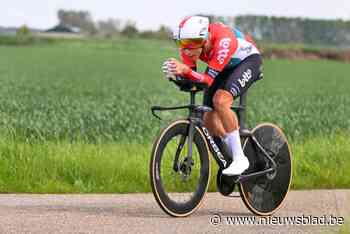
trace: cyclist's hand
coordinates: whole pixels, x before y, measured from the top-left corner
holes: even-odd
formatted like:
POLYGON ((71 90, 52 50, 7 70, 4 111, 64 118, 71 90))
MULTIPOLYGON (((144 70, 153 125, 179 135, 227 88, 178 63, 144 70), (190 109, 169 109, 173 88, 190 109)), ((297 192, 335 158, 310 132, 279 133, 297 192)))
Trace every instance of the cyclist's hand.
POLYGON ((180 62, 174 58, 169 58, 171 59, 168 59, 170 65, 171 71, 175 73, 177 75, 183 75, 189 72, 190 68, 186 65, 180 62))
POLYGON ((175 73, 175 69, 173 65, 170 61, 169 59, 165 61, 162 66, 162 70, 165 75, 166 78, 169 79, 173 79, 173 81, 176 77, 175 73))

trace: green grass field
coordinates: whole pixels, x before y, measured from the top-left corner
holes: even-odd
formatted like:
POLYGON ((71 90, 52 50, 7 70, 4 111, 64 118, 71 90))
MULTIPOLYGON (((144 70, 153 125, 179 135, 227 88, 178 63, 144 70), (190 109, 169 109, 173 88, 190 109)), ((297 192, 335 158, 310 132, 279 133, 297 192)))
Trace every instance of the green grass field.
MULTIPOLYGON (((153 118, 149 110, 152 105, 180 105, 188 102, 188 94, 180 92, 169 82, 163 79, 160 67, 165 58, 176 56, 176 51, 172 43, 160 41, 130 40, 120 40, 114 41, 67 41, 48 44, 17 47, 0 45, 0 192, 37 192, 41 193, 72 192, 150 192, 148 172, 149 157, 153 140, 161 129, 171 120, 183 116, 184 112, 163 113, 164 121, 159 121, 153 118)), ((350 188, 350 177, 348 171, 350 164, 350 117, 350 91, 349 64, 326 61, 308 61, 266 60, 264 64, 264 79, 251 88, 248 100, 248 126, 253 127, 260 122, 274 122, 282 127, 291 143, 294 155, 292 188, 296 189, 319 188, 350 188)), ((210 190, 215 191, 215 177, 213 172, 210 190)))

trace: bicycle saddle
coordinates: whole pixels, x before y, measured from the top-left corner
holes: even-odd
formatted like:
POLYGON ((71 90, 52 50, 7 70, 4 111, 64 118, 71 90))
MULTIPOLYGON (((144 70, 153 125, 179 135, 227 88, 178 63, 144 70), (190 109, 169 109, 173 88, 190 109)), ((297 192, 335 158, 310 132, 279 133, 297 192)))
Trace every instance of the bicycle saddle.
POLYGON ((194 109, 194 111, 202 113, 204 113, 213 111, 213 110, 212 108, 208 106, 200 105, 201 106, 196 106, 194 109))

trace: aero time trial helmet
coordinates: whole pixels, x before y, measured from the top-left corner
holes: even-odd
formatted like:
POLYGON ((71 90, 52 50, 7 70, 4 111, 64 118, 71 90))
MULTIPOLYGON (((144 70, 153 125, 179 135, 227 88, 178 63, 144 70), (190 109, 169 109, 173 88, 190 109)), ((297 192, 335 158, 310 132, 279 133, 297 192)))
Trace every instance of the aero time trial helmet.
POLYGON ((199 16, 190 16, 183 19, 173 32, 173 38, 177 44, 180 48, 197 48, 203 46, 204 43, 208 36, 209 19, 207 17, 199 16))

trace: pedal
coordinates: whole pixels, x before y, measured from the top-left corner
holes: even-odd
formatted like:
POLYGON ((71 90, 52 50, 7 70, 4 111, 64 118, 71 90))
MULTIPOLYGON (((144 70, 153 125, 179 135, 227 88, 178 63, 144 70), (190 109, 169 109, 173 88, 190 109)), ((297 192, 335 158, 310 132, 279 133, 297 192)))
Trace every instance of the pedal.
POLYGON ((242 175, 223 175, 223 176, 226 180, 231 181, 236 184, 237 183, 238 183, 242 175))
POLYGON ((241 176, 242 175, 234 175, 233 177, 234 183, 237 183, 235 184, 239 183, 241 176))

